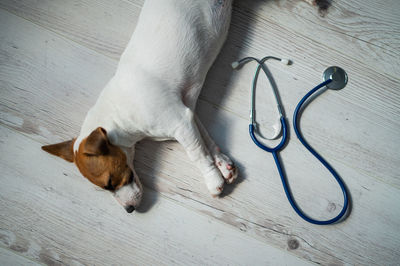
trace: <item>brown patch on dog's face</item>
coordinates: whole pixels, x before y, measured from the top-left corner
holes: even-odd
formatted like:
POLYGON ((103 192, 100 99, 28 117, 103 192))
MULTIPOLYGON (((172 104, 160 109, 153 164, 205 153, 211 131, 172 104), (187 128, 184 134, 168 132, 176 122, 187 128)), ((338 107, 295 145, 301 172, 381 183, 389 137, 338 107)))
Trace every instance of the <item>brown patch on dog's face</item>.
POLYGON ((100 127, 99 127, 80 143, 78 151, 73 154, 73 148, 74 140, 46 146, 43 146, 42 149, 52 154, 60 157, 68 161, 75 163, 83 176, 96 185, 105 189, 112 191, 116 190, 125 185, 133 181, 133 173, 127 164, 126 156, 120 148, 111 144, 108 139, 106 130, 100 127))
POLYGON ((103 128, 99 127, 80 143, 78 151, 75 154, 75 162, 81 173, 93 183, 105 189, 113 191, 133 181, 133 174, 127 163, 126 156, 120 148, 111 144, 108 139, 106 131, 103 128))

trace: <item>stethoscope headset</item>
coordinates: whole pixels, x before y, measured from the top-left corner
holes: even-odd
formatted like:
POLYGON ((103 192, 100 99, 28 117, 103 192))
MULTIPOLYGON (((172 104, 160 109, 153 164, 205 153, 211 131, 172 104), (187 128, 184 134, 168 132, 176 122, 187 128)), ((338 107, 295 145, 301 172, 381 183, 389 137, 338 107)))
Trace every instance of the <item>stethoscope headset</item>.
POLYGON ((232 68, 235 69, 244 64, 251 61, 256 61, 258 65, 253 79, 251 93, 251 109, 250 116, 249 133, 253 141, 259 148, 272 154, 280 176, 287 199, 297 214, 306 221, 313 224, 322 225, 334 224, 344 217, 349 205, 348 193, 344 183, 340 177, 327 161, 322 158, 307 142, 304 138, 298 126, 300 118, 300 111, 305 102, 316 92, 325 86, 329 89, 338 90, 346 86, 348 79, 346 72, 342 68, 334 66, 327 68, 323 74, 323 82, 308 92, 298 103, 293 115, 293 127, 297 137, 307 150, 325 166, 336 180, 340 187, 343 193, 344 202, 343 207, 339 214, 334 218, 327 220, 318 220, 308 217, 298 206, 293 197, 286 179, 278 154, 284 147, 287 141, 288 129, 285 116, 283 114, 282 107, 276 87, 272 82, 268 70, 264 64, 267 60, 271 59, 280 61, 285 64, 289 65, 291 61, 286 59, 282 59, 268 55, 260 60, 253 57, 247 57, 232 63, 232 68), (266 139, 274 139, 282 133, 282 138, 279 144, 271 148, 261 143, 257 138, 255 133, 256 129, 255 112, 255 91, 259 73, 261 68, 270 82, 280 117, 280 130, 276 131, 274 137, 266 139))

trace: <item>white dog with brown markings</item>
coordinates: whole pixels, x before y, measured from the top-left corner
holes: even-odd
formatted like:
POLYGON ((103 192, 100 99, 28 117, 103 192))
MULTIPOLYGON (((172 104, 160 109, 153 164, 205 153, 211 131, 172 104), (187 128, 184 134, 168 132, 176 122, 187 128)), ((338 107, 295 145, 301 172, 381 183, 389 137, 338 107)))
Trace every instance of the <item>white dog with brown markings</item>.
POLYGON ((88 112, 78 137, 73 140, 41 147, 46 151, 61 157, 70 162, 74 162, 84 176, 98 186, 111 191, 116 199, 128 212, 132 212, 140 203, 143 192, 142 186, 133 166, 135 144, 145 138, 159 141, 164 140, 175 139, 183 146, 191 160, 196 163, 204 177, 207 188, 213 196, 219 195, 223 189, 224 183, 231 183, 237 178, 238 170, 227 156, 221 153, 218 147, 210 137, 194 112, 196 102, 208 71, 220 50, 227 35, 231 16, 232 0, 147 0, 144 4, 135 30, 121 58, 115 74, 102 91, 96 103, 88 112))

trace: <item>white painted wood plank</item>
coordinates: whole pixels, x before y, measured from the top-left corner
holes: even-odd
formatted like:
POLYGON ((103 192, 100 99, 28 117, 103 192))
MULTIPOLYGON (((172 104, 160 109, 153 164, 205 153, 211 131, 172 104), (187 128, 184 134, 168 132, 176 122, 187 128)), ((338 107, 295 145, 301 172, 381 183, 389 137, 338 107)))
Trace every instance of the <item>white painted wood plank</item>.
POLYGON ((64 36, 84 45, 116 59, 118 58, 124 49, 134 29, 142 4, 134 4, 124 1, 45 1, 41 0, 36 2, 28 1, 1 1, 0 8, 6 9, 36 23, 40 24, 51 30, 59 33, 62 32, 64 36), (116 16, 114 15, 119 11, 123 11, 116 16))
MULTIPOLYGON (((351 162, 352 166, 368 175, 375 176, 378 172, 380 180, 400 188, 400 181, 397 177, 397 166, 400 162, 400 157, 397 152, 400 147, 400 138, 397 133, 400 129, 399 111, 400 107, 399 79, 380 71, 383 58, 388 58, 384 51, 376 50, 379 58, 371 57, 371 53, 360 49, 358 41, 344 39, 343 47, 335 51, 325 43, 317 42, 309 32, 313 33, 302 14, 296 13, 296 21, 280 23, 283 16, 290 17, 285 9, 290 9, 290 3, 284 2, 285 8, 277 8, 273 2, 242 5, 240 1, 234 13, 231 30, 227 43, 210 74, 200 98, 243 117, 247 116, 248 110, 247 98, 253 67, 248 68, 239 74, 230 69, 230 63, 242 56, 249 55, 262 56, 266 54, 287 55, 294 59, 295 65, 285 69, 273 63, 271 68, 278 83, 287 113, 290 116, 299 98, 320 81, 321 72, 329 65, 339 65, 347 69, 350 79, 349 84, 346 89, 338 93, 331 93, 318 105, 312 105, 309 111, 322 115, 316 118, 318 124, 304 115, 304 126, 310 133, 326 129, 323 135, 311 135, 310 141, 318 146, 327 142, 331 151, 341 152, 343 146, 352 151, 341 158, 342 163, 351 162), (325 106, 333 106, 329 114, 334 114, 335 110, 344 110, 328 119, 324 115, 326 110, 325 106), (289 24, 300 25, 288 30, 289 24), (374 158, 382 158, 378 164, 374 158), (267 18, 270 14, 276 21, 267 18), (376 146, 382 147, 377 151, 376 146), (302 26, 305 30, 299 31, 302 26)), ((72 5, 41 2, 37 5, 21 2, 3 6, 14 12, 76 41, 110 56, 109 52, 99 49, 101 43, 105 43, 104 47, 111 47, 110 41, 116 45, 112 57, 118 57, 129 37, 130 29, 134 27, 136 19, 130 20, 140 12, 132 9, 140 9, 141 1, 135 2, 130 7, 126 1, 118 4, 100 2, 82 1, 81 5, 92 6, 94 16, 87 20, 90 25, 81 21, 85 16, 79 15, 83 8, 72 5), (101 16, 99 9, 111 15, 107 20, 101 16), (52 17, 56 17, 64 22, 54 21, 50 22, 52 17), (94 36, 88 41, 79 36, 94 36), (126 23, 121 22, 121 18, 126 18, 126 23), (112 14, 118 14, 114 21, 112 14)), ((261 118, 265 128, 270 128, 271 118, 269 116, 275 105, 268 104, 265 109, 260 109, 259 114, 269 114, 261 118)), ((329 39, 339 39, 341 33, 323 32, 318 31, 314 36, 323 36, 329 39)), ((386 63, 397 70, 391 74, 400 72, 399 60, 386 63)), ((367 2, 366 9, 375 4, 367 2)), ((346 8, 340 5, 336 7, 343 11, 346 8)), ((389 9, 384 5, 381 12, 389 9)), ((346 12, 357 8, 352 8, 348 8, 346 12)), ((373 29, 372 22, 368 27, 373 29)), ((307 11, 309 6, 303 6, 307 11)))
POLYGON ((94 104, 101 89, 113 74, 116 66, 116 62, 89 49, 47 31, 42 31, 32 23, 14 16, 4 11, 0 11, 2 15, 0 17, 0 32, 2 40, 0 44, 1 52, 0 56, 1 80, 0 118, 2 122, 12 127, 22 122, 23 126, 18 128, 31 134, 35 132, 44 140, 55 141, 60 137, 54 137, 61 134, 65 138, 69 138, 79 133, 80 127, 89 106, 94 104), (27 111, 24 118, 18 115, 22 107, 27 111), (56 121, 49 117, 49 113, 64 119, 56 121), (68 99, 75 99, 79 102, 77 105, 70 103, 68 99), (47 128, 41 127, 40 124, 54 125, 47 128), (99 65, 96 70, 87 67, 99 65), (41 123, 37 123, 36 119, 45 119, 41 123), (83 75, 87 82, 82 82, 83 75))
MULTIPOLYGON (((242 175, 247 178, 234 188, 232 193, 219 200, 212 199, 208 196, 201 177, 189 162, 180 147, 173 143, 167 143, 162 145, 148 144, 140 146, 138 159, 139 173, 147 185, 160 191, 166 196, 170 197, 207 215, 213 216, 244 231, 250 235, 284 249, 298 246, 292 252, 311 261, 322 263, 351 263, 356 261, 361 263, 394 262, 398 256, 399 237, 396 229, 399 225, 397 209, 386 209, 368 224, 364 225, 373 209, 376 213, 383 206, 390 206, 398 201, 398 190, 374 178, 354 170, 336 159, 334 165, 344 177, 353 195, 355 205, 351 216, 344 224, 323 228, 308 225, 299 220, 287 204, 272 161, 269 157, 252 146, 247 136, 247 122, 229 112, 212 108, 201 100, 199 107, 200 114, 223 149, 232 154, 241 167, 242 175), (377 248, 376 240, 382 244, 377 248), (345 242, 340 239, 352 239, 345 242)), ((71 133, 77 132, 84 113, 78 113, 96 99, 89 95, 99 93, 102 84, 113 71, 116 62, 21 20, 2 11, 3 27, 13 29, 9 31, 3 31, 4 41, 1 52, 5 58, 10 58, 0 71, 2 83, 6 90, 2 90, 2 122, 26 134, 42 143, 46 143, 71 137, 71 133), (52 41, 45 50, 46 39, 52 41), (19 87, 19 95, 14 94, 19 87)), ((289 173, 300 173, 311 179, 295 178, 290 180, 297 199, 306 206, 300 205, 312 213, 327 216, 340 207, 341 197, 334 184, 327 175, 323 181, 311 171, 319 172, 318 165, 314 166, 307 164, 308 160, 300 161, 304 153, 298 145, 289 145, 283 156, 289 173), (312 191, 306 184, 314 184, 312 191), (325 191, 329 191, 333 195, 325 195, 325 191), (310 170, 310 176, 305 175, 310 170)))
MULTIPOLYGON (((376 65, 376 68, 395 77, 398 72, 400 55, 397 49, 400 45, 399 32, 400 19, 396 12, 400 3, 396 0, 380 2, 370 0, 366 1, 352 0, 334 2, 325 17, 321 18, 315 8, 310 6, 303 1, 296 0, 268 1, 235 1, 234 8, 233 27, 249 27, 251 32, 255 32, 250 25, 255 18, 265 21, 269 24, 274 24, 285 29, 281 34, 294 33, 335 50, 363 64, 376 65), (236 25, 237 17, 244 16, 246 21, 240 21, 241 25, 236 25)), ((104 0, 100 1, 83 0, 79 1, 55 1, 43 0, 34 2, 28 1, 5 0, 0 3, 1 7, 70 38, 86 45, 114 58, 118 58, 133 31, 143 0, 134 0, 126 1, 116 0, 108 1, 104 0)), ((286 38, 285 44, 289 45, 286 51, 294 51, 290 46, 290 38, 286 38)), ((272 37, 267 42, 274 41, 272 37)), ((247 33, 241 36, 246 37, 247 33)))
POLYGON ((400 2, 396 0, 386 1, 380 1, 368 0, 364 1, 354 0, 339 1, 331 2, 332 4, 324 16, 320 16, 316 9, 310 6, 303 1, 293 0, 283 0, 278 2, 273 2, 259 3, 254 6, 249 8, 245 1, 237 1, 237 10, 248 13, 247 15, 251 17, 260 17, 270 23, 277 24, 283 27, 287 30, 292 31, 313 40, 341 53, 345 54, 366 64, 370 64, 383 72, 390 73, 395 76, 400 66, 399 60, 400 56, 399 48, 400 44, 400 17, 397 11, 400 7, 400 2))
MULTIPOLYGON (((39 143, 0 125, 0 151, 8 156, 2 156, 0 163, 1 176, 0 199, 1 210, 0 217, 0 240, 3 245, 26 257, 45 264, 90 265, 108 265, 112 264, 125 265, 186 265, 190 264, 211 265, 307 265, 309 264, 283 250, 279 250, 252 238, 207 216, 199 214, 159 195, 152 191, 146 191, 145 205, 133 214, 128 214, 119 207, 108 192, 97 189, 81 176, 74 166, 42 152, 39 143)), ((21 257, 8 254, 3 261, 22 261, 21 257)))
POLYGON ((0 247, 0 264, 3 265, 16 265, 14 266, 21 265, 41 265, 39 264, 34 262, 22 256, 15 252, 13 252, 7 249, 0 247))

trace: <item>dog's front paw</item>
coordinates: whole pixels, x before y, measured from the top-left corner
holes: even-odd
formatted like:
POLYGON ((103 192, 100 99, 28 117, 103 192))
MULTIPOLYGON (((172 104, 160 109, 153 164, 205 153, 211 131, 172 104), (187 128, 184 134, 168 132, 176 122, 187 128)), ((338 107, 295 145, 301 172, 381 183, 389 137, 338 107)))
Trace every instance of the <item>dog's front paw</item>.
POLYGON ((213 197, 220 195, 223 190, 224 184, 224 180, 221 176, 217 169, 213 170, 215 171, 212 171, 205 176, 205 182, 208 189, 213 197))
POLYGON ((233 183, 236 178, 237 178, 238 174, 238 169, 230 159, 229 157, 221 153, 219 153, 214 156, 216 166, 217 166, 225 180, 226 183, 229 184, 233 183))

